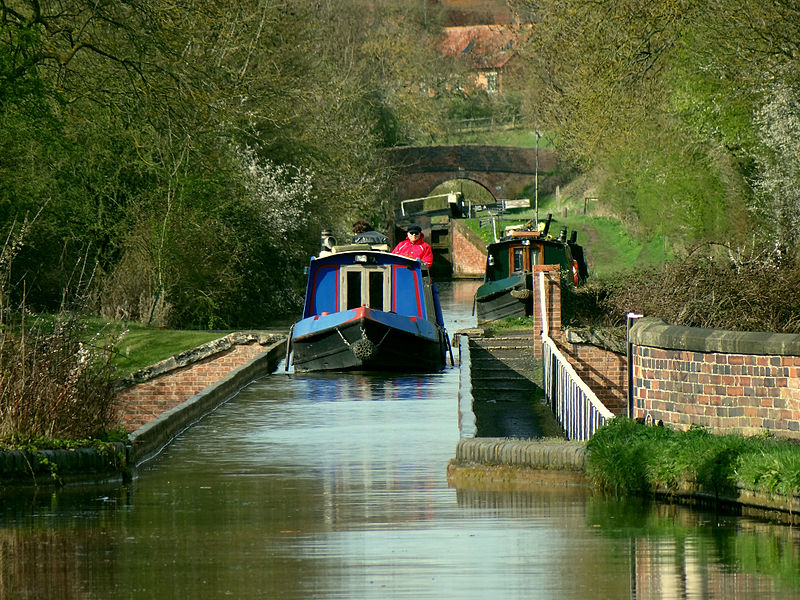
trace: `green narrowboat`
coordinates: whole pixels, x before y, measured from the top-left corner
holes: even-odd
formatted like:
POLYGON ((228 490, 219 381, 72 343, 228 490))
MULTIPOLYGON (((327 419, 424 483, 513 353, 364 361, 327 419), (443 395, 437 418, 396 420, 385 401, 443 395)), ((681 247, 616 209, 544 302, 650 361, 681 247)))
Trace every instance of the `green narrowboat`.
POLYGON ((489 245, 483 284, 476 290, 475 303, 478 324, 514 317, 525 317, 533 314, 533 274, 535 265, 557 265, 570 275, 569 280, 576 285, 584 282, 588 275, 583 249, 577 242, 577 232, 573 231, 568 240, 567 227, 563 228, 557 238, 548 235, 550 216, 541 231, 537 228, 524 228, 512 230, 500 240, 489 245))

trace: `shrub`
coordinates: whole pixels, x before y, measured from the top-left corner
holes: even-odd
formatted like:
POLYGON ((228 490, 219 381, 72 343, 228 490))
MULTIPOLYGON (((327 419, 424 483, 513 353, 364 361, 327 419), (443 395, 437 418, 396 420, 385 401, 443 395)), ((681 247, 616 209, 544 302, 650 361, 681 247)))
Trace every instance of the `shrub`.
POLYGON ((571 324, 618 326, 624 324, 626 313, 633 312, 661 318, 672 324, 697 327, 707 327, 741 331, 800 332, 800 267, 795 263, 766 252, 736 252, 730 249, 722 253, 719 246, 705 244, 683 258, 659 267, 644 268, 599 280, 590 281, 583 287, 565 291, 563 302, 564 322, 571 324))
POLYGON ((99 333, 86 342, 86 331, 78 314, 65 308, 54 318, 33 318, 23 302, 13 308, 9 300, 9 288, 11 265, 15 254, 22 246, 28 223, 12 229, 0 253, 0 439, 41 437, 48 438, 79 438, 96 437, 111 429, 115 423, 115 395, 111 362, 114 339, 99 333))

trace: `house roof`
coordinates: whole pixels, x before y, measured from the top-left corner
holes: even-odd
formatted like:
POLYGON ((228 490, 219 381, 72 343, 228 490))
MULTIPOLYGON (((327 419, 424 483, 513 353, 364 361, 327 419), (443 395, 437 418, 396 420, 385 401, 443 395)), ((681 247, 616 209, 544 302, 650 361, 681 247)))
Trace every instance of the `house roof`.
POLYGON ((501 69, 516 52, 521 42, 525 41, 531 34, 531 26, 485 25, 462 26, 444 28, 444 36, 441 47, 444 54, 450 56, 461 56, 472 61, 473 68, 484 69, 501 69))

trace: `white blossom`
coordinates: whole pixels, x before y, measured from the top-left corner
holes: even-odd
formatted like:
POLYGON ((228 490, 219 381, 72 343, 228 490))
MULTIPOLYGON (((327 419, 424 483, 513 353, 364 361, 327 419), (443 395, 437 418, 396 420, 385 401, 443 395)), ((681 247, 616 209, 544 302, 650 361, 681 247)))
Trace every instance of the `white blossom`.
POLYGON ((304 230, 308 222, 308 209, 312 201, 312 174, 307 170, 290 165, 281 165, 265 158, 259 157, 256 149, 248 146, 236 148, 235 152, 240 164, 252 200, 258 208, 260 222, 268 235, 283 238, 296 231, 304 230))
POLYGON ((759 171, 754 183, 754 188, 758 196, 754 211, 773 224, 773 240, 776 247, 792 248, 797 244, 800 224, 800 129, 800 89, 784 84, 777 84, 768 90, 768 100, 757 114, 755 119, 760 139, 765 151, 758 161, 759 171))

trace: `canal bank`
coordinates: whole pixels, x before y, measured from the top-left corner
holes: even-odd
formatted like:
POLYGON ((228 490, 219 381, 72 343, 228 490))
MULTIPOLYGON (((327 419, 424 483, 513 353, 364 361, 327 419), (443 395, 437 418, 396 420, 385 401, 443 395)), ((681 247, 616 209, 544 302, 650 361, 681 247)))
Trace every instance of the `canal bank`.
POLYGON ((49 487, 80 483, 96 483, 120 481, 130 478, 138 466, 155 456, 179 434, 257 379, 273 372, 285 354, 286 340, 285 335, 268 332, 236 332, 169 358, 137 372, 119 382, 119 400, 120 420, 130 431, 127 441, 73 449, 19 450, 0 452, 0 490, 22 487, 49 487))
MULTIPOLYGON (((98 448, 29 452, 17 451, 0 453, 0 489, 22 486, 54 486, 83 482, 119 481, 131 476, 137 467, 156 455, 178 435, 252 382, 274 371, 285 354, 285 338, 274 334, 241 333, 223 338, 164 361, 132 376, 130 382, 139 381, 128 388, 129 408, 152 410, 168 396, 172 405, 130 433, 128 444, 111 444, 98 448), (193 386, 203 388, 195 394, 193 386)), ((458 441, 454 458, 447 463, 447 484, 458 489, 529 490, 544 486, 579 486, 591 491, 594 486, 586 470, 586 443, 547 439, 525 439, 508 437, 465 437, 458 441)), ((760 494, 741 488, 733 495, 722 495, 684 486, 678 490, 652 489, 650 494, 667 501, 705 507, 718 507, 739 514, 795 524, 800 522, 800 498, 760 494)), ((474 376, 480 362, 472 357, 464 336, 458 336, 461 402, 474 402, 474 394, 480 391, 474 376)), ((529 376, 528 367, 518 372, 529 376)))
MULTIPOLYGON (((597 489, 586 470, 587 460, 586 443, 555 440, 532 440, 497 438, 465 438, 458 441, 455 457, 447 464, 448 485, 455 488, 503 491, 532 491, 542 486, 581 486, 591 490, 597 489)), ((769 495, 752 491, 739 486, 733 494, 713 493, 688 484, 675 489, 655 488, 648 493, 658 500, 697 507, 717 509, 732 514, 769 520, 794 525, 800 524, 800 496, 769 495)))
MULTIPOLYGON (((456 447, 455 456, 447 465, 448 485, 458 489, 531 490, 546 486, 579 486, 592 490, 599 487, 587 473, 587 447, 584 441, 568 441, 536 389, 535 376, 541 377, 541 368, 534 365, 533 336, 518 332, 494 334, 485 329, 473 328, 457 332, 454 344, 459 355, 462 436, 456 447), (474 423, 467 432, 462 423, 474 423)), ((755 492, 740 485, 724 493, 708 489, 701 484, 688 483, 674 488, 655 487, 645 493, 666 501, 707 508, 715 508, 738 514, 793 524, 800 523, 800 497, 755 492)))
POLYGON ((166 395, 174 405, 156 414, 129 434, 126 459, 133 469, 155 456, 178 435, 204 416, 235 395, 248 384, 274 371, 286 352, 286 337, 273 334, 245 333, 222 338, 227 341, 212 347, 219 349, 209 354, 202 347, 188 356, 186 362, 177 360, 165 370, 157 369, 152 377, 132 388, 127 407, 123 404, 123 410, 130 412, 152 407, 154 398, 162 401, 166 395), (199 390, 184 400, 183 397, 195 390, 191 386, 199 390))

